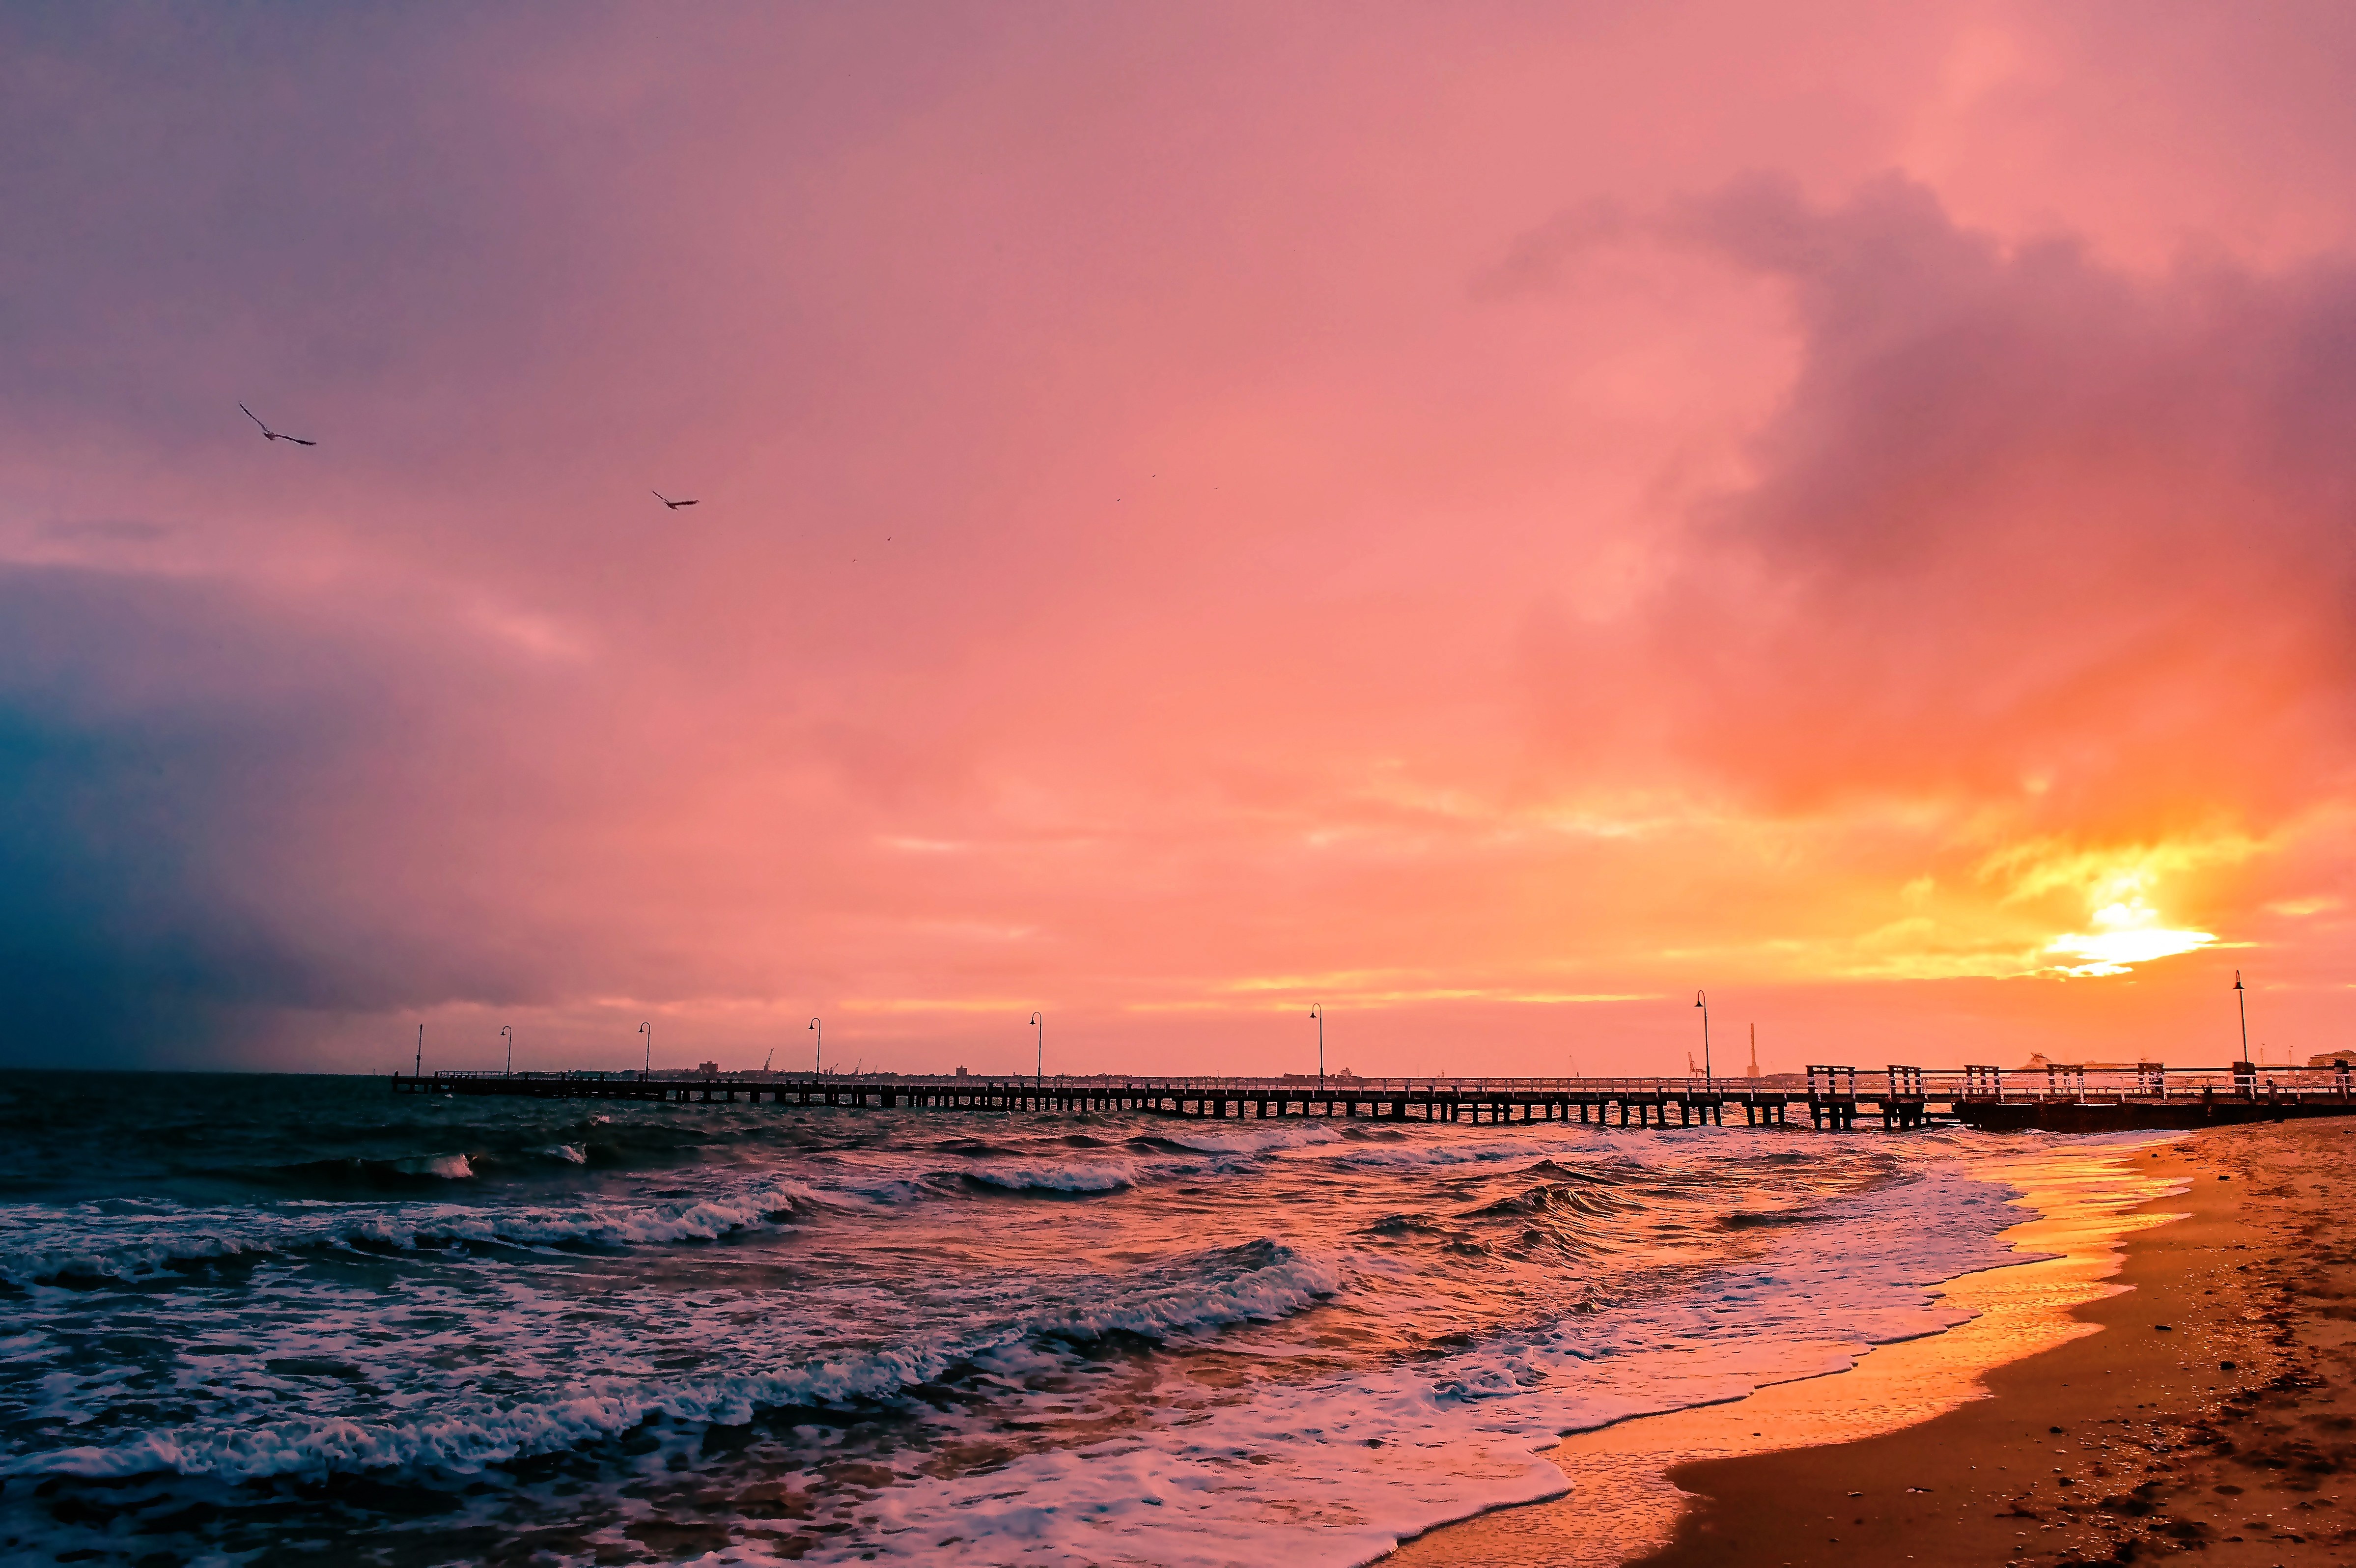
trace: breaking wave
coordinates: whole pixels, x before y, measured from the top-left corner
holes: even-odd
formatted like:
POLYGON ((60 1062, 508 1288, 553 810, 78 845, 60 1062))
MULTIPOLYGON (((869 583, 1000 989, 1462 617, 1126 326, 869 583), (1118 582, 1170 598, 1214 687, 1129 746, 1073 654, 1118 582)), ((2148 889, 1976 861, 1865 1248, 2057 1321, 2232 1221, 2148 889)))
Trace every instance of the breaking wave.
POLYGON ((186 1425, 142 1433, 123 1441, 21 1455, 0 1464, 0 1475, 60 1475, 99 1479, 161 1471, 232 1480, 397 1468, 469 1473, 505 1460, 559 1451, 619 1435, 654 1416, 727 1426, 742 1425, 761 1411, 802 1406, 827 1407, 884 1400, 1025 1341, 1096 1340, 1119 1333, 1159 1340, 1185 1332, 1290 1316, 1343 1288, 1338 1264, 1264 1240, 1204 1255, 1190 1271, 1205 1277, 1110 1289, 1103 1304, 1047 1312, 968 1332, 920 1336, 906 1344, 770 1369, 653 1381, 604 1376, 573 1382, 545 1400, 508 1403, 477 1397, 445 1402, 426 1419, 398 1421, 306 1416, 230 1426, 186 1425))
POLYGON ((1075 1194, 1099 1194, 1123 1189, 1134 1185, 1137 1174, 1134 1165, 1124 1162, 997 1161, 980 1165, 961 1173, 969 1180, 1009 1191, 1075 1194))
POLYGON ((781 1182, 744 1195, 639 1208, 592 1205, 572 1208, 487 1208, 452 1205, 176 1212, 152 1217, 106 1215, 85 1208, 51 1210, 28 1222, 19 1214, 0 1236, 0 1280, 17 1286, 108 1281, 140 1283, 167 1279, 191 1266, 327 1249, 412 1251, 465 1244, 539 1248, 646 1246, 717 1240, 734 1233, 782 1227, 813 1194, 781 1182))

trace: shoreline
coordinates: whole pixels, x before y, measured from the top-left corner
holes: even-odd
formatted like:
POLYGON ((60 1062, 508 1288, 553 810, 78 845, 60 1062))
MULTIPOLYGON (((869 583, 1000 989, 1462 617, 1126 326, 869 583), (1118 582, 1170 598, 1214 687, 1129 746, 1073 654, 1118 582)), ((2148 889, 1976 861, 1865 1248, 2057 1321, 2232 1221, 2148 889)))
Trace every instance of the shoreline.
MULTIPOLYGON (((1751 1564, 2126 1561, 2115 1552, 2198 1544, 2228 1552, 2214 1561, 2278 1563, 2277 1530, 2238 1500, 2254 1488, 2248 1481, 2188 1479, 2192 1450, 2230 1466, 2211 1440, 2222 1431, 2286 1412, 2317 1424, 2342 1418, 2283 1380, 2316 1378, 2286 1326, 2286 1272, 2251 1262, 2258 1246, 2303 1237, 2300 1269, 2328 1271, 2342 1261, 2329 1240, 2331 1193, 2356 1189, 2356 1138, 2327 1122, 2233 1129, 2021 1158, 2035 1216, 2005 1233, 2015 1247, 2062 1255, 1979 1272, 1934 1288, 1934 1294, 1979 1316, 1946 1332, 1871 1349, 1849 1370, 1761 1390, 1746 1398, 1572 1434, 1545 1452, 1571 1479, 1568 1495, 1442 1526, 1401 1545, 1389 1560, 1406 1568, 1547 1564, 1558 1568, 1747 1568, 1751 1564), (2107 1166, 2135 1199, 2104 1206, 2035 1189, 2040 1166, 2062 1184, 2072 1167, 2107 1166)), ((2315 1424, 2338 1448, 2294 1454, 2293 1467, 2356 1462, 2343 1434, 2315 1424)), ((2330 1505, 2291 1497, 2271 1511, 2284 1517, 2330 1505)), ((2310 1440, 2271 1432, 2260 1453, 2310 1440)))

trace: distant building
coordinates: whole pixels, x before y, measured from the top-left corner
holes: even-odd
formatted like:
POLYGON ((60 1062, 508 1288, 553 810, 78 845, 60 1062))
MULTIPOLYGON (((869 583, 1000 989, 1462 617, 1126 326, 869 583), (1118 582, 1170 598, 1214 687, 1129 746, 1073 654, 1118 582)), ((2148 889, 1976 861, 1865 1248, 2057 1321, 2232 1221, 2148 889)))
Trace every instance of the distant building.
POLYGON ((2343 1049, 2310 1057, 2306 1065, 2310 1068, 2329 1068, 2343 1062, 2356 1065, 2356 1049, 2343 1049))
POLYGON ((955 1076, 960 1078, 969 1076, 969 1072, 967 1068, 963 1066, 959 1066, 955 1069, 955 1076))
POLYGON ((719 1073, 720 1069, 716 1061, 705 1061, 699 1064, 697 1071, 705 1077, 716 1077, 719 1073))

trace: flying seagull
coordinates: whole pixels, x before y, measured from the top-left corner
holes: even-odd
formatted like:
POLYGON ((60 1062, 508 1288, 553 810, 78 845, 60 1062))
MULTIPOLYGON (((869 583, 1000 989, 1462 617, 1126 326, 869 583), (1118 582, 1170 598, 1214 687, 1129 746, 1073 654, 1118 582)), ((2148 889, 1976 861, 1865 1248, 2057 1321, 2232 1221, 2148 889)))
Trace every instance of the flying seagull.
POLYGON ((695 499, 673 499, 662 497, 659 490, 651 491, 668 509, 676 510, 699 504, 695 499))
POLYGON ((273 431, 241 402, 238 405, 260 428, 267 440, 273 441, 284 440, 305 446, 316 446, 316 441, 286 435, 273 431))

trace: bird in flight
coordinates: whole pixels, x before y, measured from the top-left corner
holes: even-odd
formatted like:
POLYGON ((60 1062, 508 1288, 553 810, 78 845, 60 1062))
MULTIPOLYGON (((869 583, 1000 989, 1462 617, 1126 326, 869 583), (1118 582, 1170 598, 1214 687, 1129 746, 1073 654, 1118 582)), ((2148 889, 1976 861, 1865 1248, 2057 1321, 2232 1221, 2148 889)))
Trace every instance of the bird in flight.
POLYGON ((672 499, 662 496, 659 490, 650 491, 669 509, 676 510, 699 504, 696 499, 672 499))
POLYGON ((241 402, 238 405, 257 425, 268 441, 287 441, 305 446, 314 446, 318 444, 313 440, 294 436, 273 431, 241 402))

